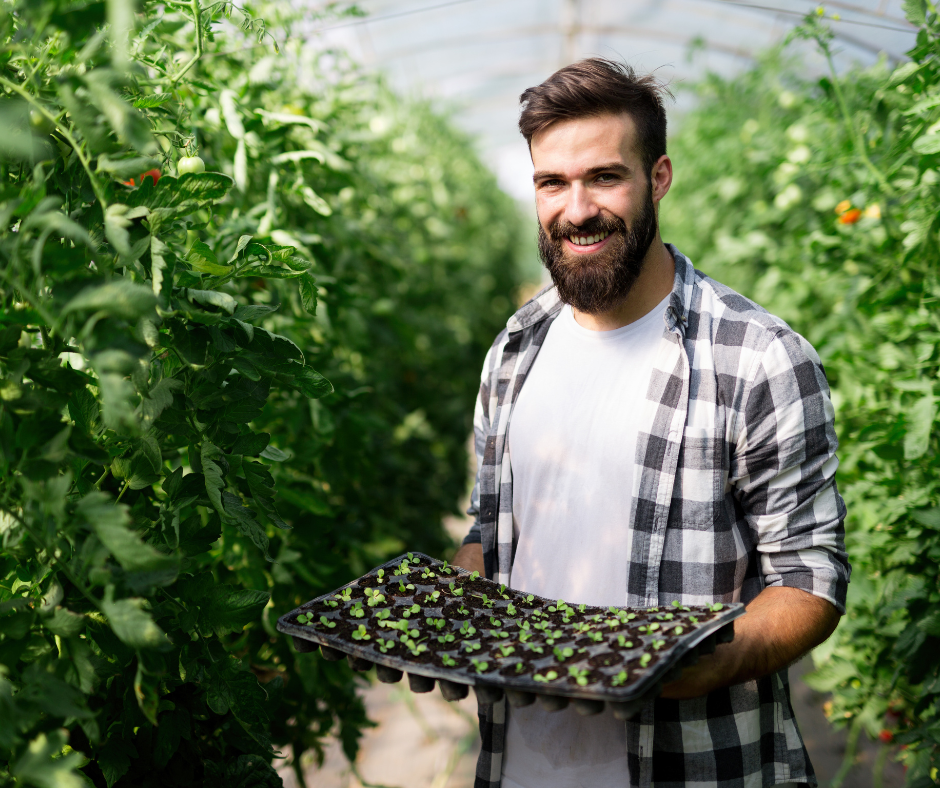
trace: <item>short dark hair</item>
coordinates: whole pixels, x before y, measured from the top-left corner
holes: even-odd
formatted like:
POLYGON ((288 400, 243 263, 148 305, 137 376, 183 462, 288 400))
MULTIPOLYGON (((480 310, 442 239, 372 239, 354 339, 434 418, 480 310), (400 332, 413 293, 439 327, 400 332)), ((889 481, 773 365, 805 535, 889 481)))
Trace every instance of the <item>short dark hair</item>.
POLYGON ((641 76, 631 67, 625 64, 601 58, 590 58, 576 62, 557 71, 540 85, 528 88, 520 95, 520 103, 523 107, 519 120, 519 128, 529 146, 534 135, 556 122, 572 118, 627 113, 636 125, 639 151, 646 174, 650 176, 654 164, 666 151, 666 135, 667 123, 664 101, 665 96, 674 97, 665 84, 650 74, 641 76))

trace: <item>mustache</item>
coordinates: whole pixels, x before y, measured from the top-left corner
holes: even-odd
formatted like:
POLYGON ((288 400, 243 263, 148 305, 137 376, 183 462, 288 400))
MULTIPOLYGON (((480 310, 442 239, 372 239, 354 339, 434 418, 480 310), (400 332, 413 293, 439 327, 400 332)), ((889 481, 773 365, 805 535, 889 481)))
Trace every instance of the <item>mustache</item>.
POLYGON ((580 225, 575 225, 566 220, 559 220, 546 227, 545 232, 553 242, 559 242, 565 238, 575 235, 590 235, 610 233, 619 233, 626 236, 627 230, 625 222, 618 217, 600 215, 591 218, 580 225))

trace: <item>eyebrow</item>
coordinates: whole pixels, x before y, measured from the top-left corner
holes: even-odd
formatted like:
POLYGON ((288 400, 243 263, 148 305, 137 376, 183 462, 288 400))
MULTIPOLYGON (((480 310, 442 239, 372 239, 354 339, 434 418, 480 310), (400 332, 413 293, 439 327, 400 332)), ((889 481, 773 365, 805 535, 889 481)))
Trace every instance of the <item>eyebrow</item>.
MULTIPOLYGON (((614 162, 593 167, 583 172, 582 178, 596 175, 602 172, 615 172, 626 177, 632 176, 633 171, 630 167, 620 162, 614 162)), ((533 175, 533 182, 536 183, 543 180, 558 179, 564 178, 559 174, 548 171, 536 171, 533 175)))

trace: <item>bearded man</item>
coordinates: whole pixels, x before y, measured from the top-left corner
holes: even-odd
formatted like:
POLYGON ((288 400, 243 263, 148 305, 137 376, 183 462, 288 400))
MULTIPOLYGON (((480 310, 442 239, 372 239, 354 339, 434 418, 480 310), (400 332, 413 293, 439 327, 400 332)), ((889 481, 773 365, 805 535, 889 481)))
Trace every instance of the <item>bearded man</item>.
POLYGON ((835 487, 837 443, 827 382, 815 350, 779 318, 700 272, 658 233, 658 209, 672 182, 672 165, 666 153, 665 89, 654 79, 607 60, 591 59, 568 66, 523 94, 520 126, 533 158, 541 256, 554 282, 512 316, 487 355, 474 419, 478 473, 470 510, 476 521, 453 562, 517 589, 570 603, 638 607, 744 601, 748 613, 735 622, 735 640, 686 670, 633 720, 620 723, 608 712, 582 719, 571 708, 550 714, 538 705, 508 710, 504 702, 480 706, 483 747, 477 769, 476 788, 610 788, 614 786, 729 788, 817 784, 789 700, 787 666, 831 634, 843 612, 850 569, 844 549, 844 504, 835 487))

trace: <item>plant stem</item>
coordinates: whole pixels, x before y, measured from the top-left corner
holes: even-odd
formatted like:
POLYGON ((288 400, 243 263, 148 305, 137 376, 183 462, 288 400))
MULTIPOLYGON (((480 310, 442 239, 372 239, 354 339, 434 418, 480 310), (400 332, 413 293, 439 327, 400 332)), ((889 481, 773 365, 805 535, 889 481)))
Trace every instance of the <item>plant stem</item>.
POLYGON ((19 85, 0 76, 0 84, 21 96, 46 118, 57 126, 57 130, 73 148, 89 177, 93 190, 101 206, 103 212, 107 209, 108 204, 101 186, 95 174, 90 166, 90 162, 78 143, 68 130, 39 101, 19 85))
POLYGON ((884 782, 884 771, 890 747, 883 744, 880 749, 873 765, 873 788, 883 788, 884 782))
POLYGON ((101 486, 104 481, 111 472, 110 464, 105 470, 103 474, 98 479, 95 484, 96 489, 100 490, 101 486))
POLYGON ((201 11, 199 5, 199 0, 191 0, 189 7, 193 16, 196 29, 196 51, 193 57, 182 69, 176 76, 171 79, 171 84, 175 85, 201 58, 203 54, 203 46, 201 16, 201 11))
POLYGON ((827 788, 840 788, 845 778, 849 772, 855 765, 858 741, 861 732, 862 722, 860 718, 856 717, 850 728, 846 745, 845 755, 838 771, 827 788))
POLYGON ((830 49, 828 44, 817 38, 818 43, 826 58, 834 91, 840 111, 849 130, 856 152, 874 176, 885 195, 893 195, 893 190, 881 172, 873 163, 868 156, 864 138, 856 126, 850 112, 834 67, 830 49))
POLYGON ((115 502, 115 504, 119 503, 124 494, 129 486, 129 482, 125 481, 123 486, 115 502))

